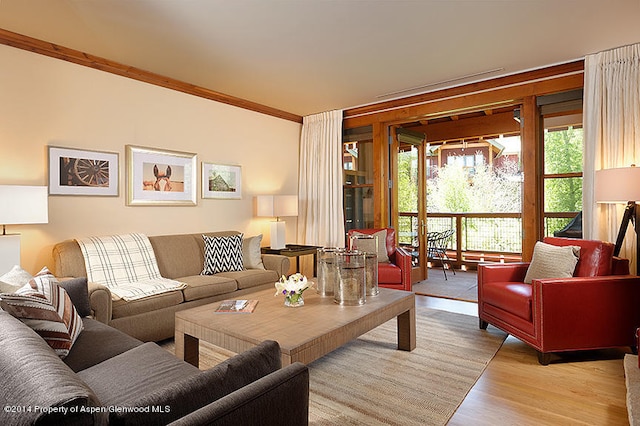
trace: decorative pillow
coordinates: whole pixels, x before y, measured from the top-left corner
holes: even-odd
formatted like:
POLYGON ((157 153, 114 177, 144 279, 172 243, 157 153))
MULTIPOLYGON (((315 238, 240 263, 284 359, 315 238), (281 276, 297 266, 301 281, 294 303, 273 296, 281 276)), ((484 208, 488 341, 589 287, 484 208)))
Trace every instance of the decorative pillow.
POLYGON ((91 316, 91 310, 88 291, 87 277, 78 277, 80 278, 75 278, 58 282, 58 285, 65 290, 72 302, 78 314, 82 317, 91 316))
POLYGON ((555 246, 540 241, 535 244, 532 260, 527 271, 524 282, 531 283, 533 279, 556 278, 563 278, 572 277, 579 258, 580 246, 555 246))
POLYGON ((66 357, 83 328, 82 320, 76 311, 72 302, 65 290, 58 285, 55 277, 45 268, 15 293, 9 294, 0 294, 0 303, 5 311, 17 318, 37 332, 52 348, 61 358, 66 357))
MULTIPOLYGON (((0 282, 7 284, 11 286, 22 287, 31 280, 33 276, 18 265, 15 265, 11 270, 0 277, 0 282)), ((5 292, 4 288, 1 292, 5 292)))
MULTIPOLYGON (((377 237, 377 249, 375 246, 375 239, 366 239, 358 240, 358 246, 359 250, 367 252, 377 252, 377 258, 379 263, 384 263, 389 261, 386 248, 386 241, 387 233, 386 229, 382 229, 382 230, 370 235, 377 237)), ((367 234, 357 232, 353 232, 352 235, 355 236, 366 236, 370 234, 367 234)))
POLYGON ((205 246, 205 255, 204 268, 201 275, 212 275, 220 272, 237 271, 243 271, 243 267, 242 234, 230 236, 211 236, 203 235, 205 246))
POLYGON ((265 269, 262 259, 261 250, 261 243, 263 236, 262 234, 256 236, 243 239, 242 251, 243 259, 243 264, 245 269, 265 269))

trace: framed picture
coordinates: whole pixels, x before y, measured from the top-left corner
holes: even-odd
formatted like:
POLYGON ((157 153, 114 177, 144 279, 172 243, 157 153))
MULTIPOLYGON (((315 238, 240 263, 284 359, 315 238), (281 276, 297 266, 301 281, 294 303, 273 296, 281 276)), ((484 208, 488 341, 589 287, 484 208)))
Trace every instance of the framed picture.
POLYGON ((220 165, 202 162, 202 198, 229 199, 242 199, 242 193, 241 166, 233 165, 220 165))
POLYGON ((196 154, 135 146, 126 145, 127 176, 127 206, 148 205, 196 206, 197 165, 196 154))
POLYGON ((52 146, 48 146, 49 178, 49 195, 78 195, 101 196, 119 196, 118 186, 119 160, 118 153, 94 151, 52 146))

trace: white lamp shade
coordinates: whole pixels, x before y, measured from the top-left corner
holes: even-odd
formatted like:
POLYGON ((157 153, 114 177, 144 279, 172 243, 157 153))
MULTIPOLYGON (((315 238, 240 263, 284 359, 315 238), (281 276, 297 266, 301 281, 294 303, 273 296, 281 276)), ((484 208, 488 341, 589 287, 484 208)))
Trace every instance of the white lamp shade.
POLYGON ((276 217, 297 216, 298 214, 298 199, 296 195, 278 195, 274 197, 274 214, 276 217))
POLYGON ((298 216, 298 200, 296 195, 261 195, 256 197, 256 215, 259 217, 275 217, 298 216))
POLYGON ((625 167, 621 168, 616 168, 599 170, 595 172, 595 201, 598 203, 626 203, 630 201, 640 201, 640 167, 625 167))
POLYGON ((261 217, 274 217, 273 210, 274 203, 273 201, 274 195, 260 195, 256 197, 256 207, 257 209, 256 216, 261 217))
POLYGON ((0 185, 0 225, 25 224, 39 224, 48 222, 48 192, 46 186, 0 185))

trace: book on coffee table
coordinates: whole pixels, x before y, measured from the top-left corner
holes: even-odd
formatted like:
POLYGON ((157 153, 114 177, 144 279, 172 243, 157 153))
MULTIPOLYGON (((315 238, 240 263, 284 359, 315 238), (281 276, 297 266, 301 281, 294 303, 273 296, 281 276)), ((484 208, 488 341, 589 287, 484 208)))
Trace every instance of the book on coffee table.
POLYGON ((253 312, 259 300, 223 300, 215 311, 217 313, 249 313, 253 312))

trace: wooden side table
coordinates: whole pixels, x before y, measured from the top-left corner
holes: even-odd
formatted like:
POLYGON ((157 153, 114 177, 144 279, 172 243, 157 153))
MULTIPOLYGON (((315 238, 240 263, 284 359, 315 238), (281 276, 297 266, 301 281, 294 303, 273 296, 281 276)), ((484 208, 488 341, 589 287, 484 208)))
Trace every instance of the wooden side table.
POLYGON ((296 257, 296 272, 300 272, 300 256, 309 255, 313 254, 313 276, 315 277, 317 274, 316 268, 317 268, 316 262, 317 260, 317 249, 321 247, 317 246, 299 245, 291 244, 287 244, 284 249, 272 249, 269 247, 261 247, 261 253, 266 254, 274 254, 281 255, 289 257, 296 257))

